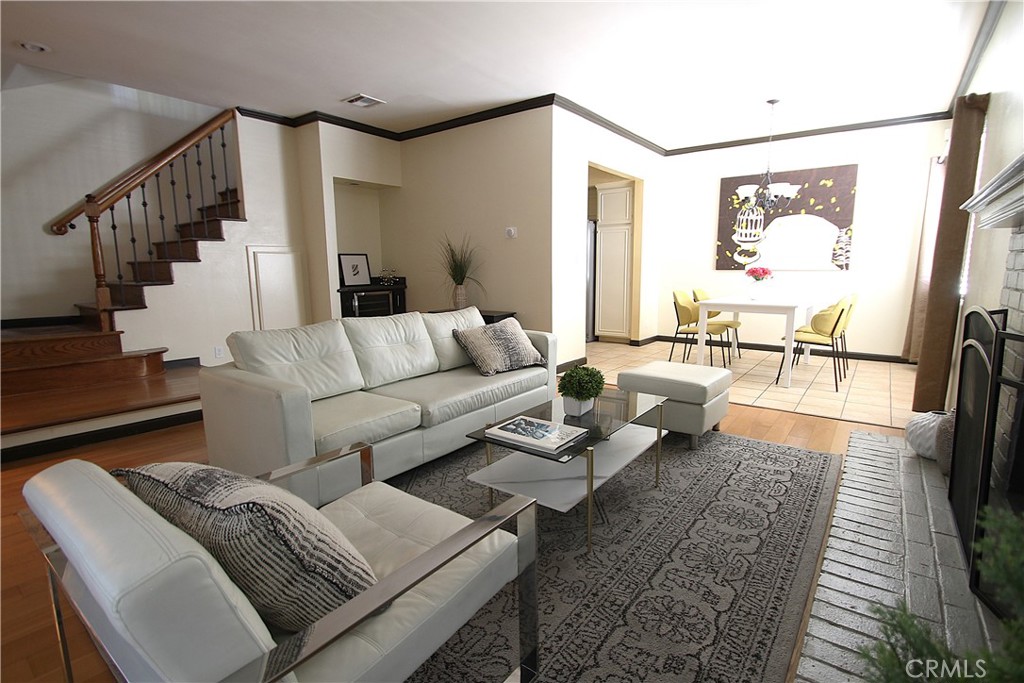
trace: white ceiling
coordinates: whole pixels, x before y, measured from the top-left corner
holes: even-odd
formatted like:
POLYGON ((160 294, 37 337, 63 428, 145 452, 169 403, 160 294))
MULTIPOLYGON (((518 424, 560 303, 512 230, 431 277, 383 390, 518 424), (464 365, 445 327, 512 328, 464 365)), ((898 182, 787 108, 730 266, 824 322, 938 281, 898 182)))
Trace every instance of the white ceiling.
POLYGON ((289 116, 319 111, 398 132, 554 92, 667 149, 767 135, 770 97, 782 100, 775 110, 775 134, 946 111, 955 93, 987 6, 983 1, 919 0, 796 1, 722 0, 659 2, 124 2, 4 2, 0 6, 4 89, 24 84, 22 65, 108 82, 223 108, 238 106, 289 116), (364 110, 339 101, 360 91, 389 102, 364 110), (36 55, 17 47, 24 40, 49 45, 53 51, 36 55))

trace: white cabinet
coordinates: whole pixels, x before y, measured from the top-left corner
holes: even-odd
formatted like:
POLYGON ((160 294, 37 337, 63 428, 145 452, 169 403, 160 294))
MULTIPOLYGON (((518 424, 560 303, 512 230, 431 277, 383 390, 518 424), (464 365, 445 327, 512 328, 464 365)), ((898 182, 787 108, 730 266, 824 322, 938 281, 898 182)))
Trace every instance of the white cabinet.
POLYGON ((597 201, 598 215, 596 259, 595 333, 599 336, 629 338, 632 264, 633 218, 633 191, 632 182, 623 184, 617 183, 607 186, 597 186, 597 201))

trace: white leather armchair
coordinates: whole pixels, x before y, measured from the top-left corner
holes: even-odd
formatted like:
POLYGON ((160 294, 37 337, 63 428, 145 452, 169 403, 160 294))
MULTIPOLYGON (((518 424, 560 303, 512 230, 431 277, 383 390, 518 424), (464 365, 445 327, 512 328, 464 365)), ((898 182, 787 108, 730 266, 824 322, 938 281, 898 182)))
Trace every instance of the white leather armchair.
POLYGON ((28 480, 23 491, 31 509, 22 514, 47 560, 55 615, 67 680, 71 672, 57 592, 63 590, 119 681, 396 681, 405 679, 506 583, 517 578, 519 597, 521 680, 533 680, 537 667, 537 638, 535 501, 519 496, 508 499, 475 522, 373 480, 372 448, 360 446, 292 465, 260 477, 273 481, 345 456, 360 454, 364 486, 320 510, 371 563, 379 581, 303 631, 276 641, 247 598, 204 547, 151 509, 113 477, 92 463, 74 460, 59 463, 28 480), (429 531, 403 536, 407 521, 427 517, 429 531), (515 518, 519 532, 516 536, 499 528, 515 518))

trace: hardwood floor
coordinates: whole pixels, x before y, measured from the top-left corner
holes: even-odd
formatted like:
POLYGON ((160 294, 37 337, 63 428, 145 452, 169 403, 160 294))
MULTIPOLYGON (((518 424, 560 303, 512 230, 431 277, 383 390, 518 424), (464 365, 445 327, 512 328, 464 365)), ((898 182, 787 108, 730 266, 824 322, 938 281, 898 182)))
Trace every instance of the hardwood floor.
MULTIPOLYGON (((106 469, 162 461, 206 461, 206 452, 203 425, 199 422, 5 464, 0 471, 0 615, 0 679, 6 683, 21 683, 61 680, 60 657, 54 630, 43 561, 17 513, 27 507, 21 493, 24 482, 36 473, 59 461, 72 458, 88 459, 106 469)), ((902 429, 869 425, 801 414, 733 404, 721 426, 726 433, 816 450, 843 454, 852 430, 899 435, 902 429)), ((69 630, 75 676, 78 681, 113 681, 81 626, 75 622, 69 630)))

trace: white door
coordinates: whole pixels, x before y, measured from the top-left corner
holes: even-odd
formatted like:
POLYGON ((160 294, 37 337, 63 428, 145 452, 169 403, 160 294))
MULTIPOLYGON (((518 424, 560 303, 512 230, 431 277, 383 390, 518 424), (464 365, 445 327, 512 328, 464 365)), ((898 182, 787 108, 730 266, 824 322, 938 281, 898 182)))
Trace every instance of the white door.
POLYGON ((631 291, 630 290, 632 256, 633 182, 627 181, 597 185, 597 200, 598 220, 596 254, 595 334, 599 337, 629 337, 631 291))

